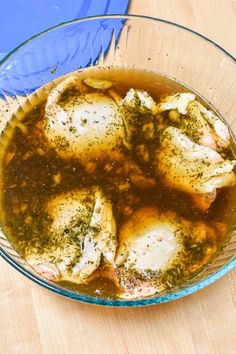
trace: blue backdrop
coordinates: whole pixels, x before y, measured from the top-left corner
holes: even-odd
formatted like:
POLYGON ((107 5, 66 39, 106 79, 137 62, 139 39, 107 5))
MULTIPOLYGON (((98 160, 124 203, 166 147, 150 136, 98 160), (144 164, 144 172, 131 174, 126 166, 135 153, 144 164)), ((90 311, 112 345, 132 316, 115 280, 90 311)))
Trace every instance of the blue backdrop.
POLYGON ((13 49, 21 43, 36 34, 48 28, 67 21, 84 17, 105 14, 125 14, 128 10, 129 0, 0 0, 0 56, 2 56, 13 49))
MULTIPOLYGON (((125 14, 128 10, 129 0, 67 0, 0 0, 0 59, 10 51, 24 41, 36 34, 48 28, 67 21, 89 16, 108 14, 125 14)), ((22 95, 33 91, 38 88, 33 85, 30 76, 30 72, 25 71, 24 61, 17 62, 17 71, 15 74, 13 66, 7 75, 0 75, 0 97, 2 98, 7 95, 15 96, 15 94, 22 95)), ((93 24, 89 23, 83 23, 80 27, 93 26, 93 35, 94 63, 101 49, 101 44, 97 39, 99 26, 102 25, 98 22, 93 24)), ((89 46, 85 43, 80 42, 80 47, 74 47, 74 57, 79 49, 82 55, 81 67, 85 67, 90 64, 90 57, 89 46)), ((116 35, 116 41, 123 26, 123 21, 119 19, 109 19, 111 26, 115 26, 117 30, 116 35)), ((105 51, 109 46, 112 35, 112 33, 108 28, 104 33, 104 47, 105 51)), ((42 58, 41 65, 39 59, 38 75, 48 69, 42 58)), ((64 58, 57 58, 59 67, 64 58)), ((30 50, 25 54, 30 61, 30 50)), ((40 39, 38 39, 38 43, 40 46, 40 39)), ((57 75, 61 75, 58 70, 57 75)))

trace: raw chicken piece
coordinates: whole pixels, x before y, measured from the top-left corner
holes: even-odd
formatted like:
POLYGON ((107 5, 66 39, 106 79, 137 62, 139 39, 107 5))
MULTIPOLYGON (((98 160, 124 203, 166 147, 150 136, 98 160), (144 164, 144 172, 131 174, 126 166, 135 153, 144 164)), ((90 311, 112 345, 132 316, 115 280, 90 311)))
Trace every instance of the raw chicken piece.
POLYGON ((104 90, 110 88, 112 86, 112 82, 108 80, 102 79, 88 78, 84 80, 84 82, 86 85, 96 89, 104 90))
POLYGON ((191 196, 192 200, 197 207, 203 212, 207 211, 215 200, 217 196, 217 191, 216 189, 212 192, 201 194, 191 194, 191 196))
POLYGON ((198 109, 199 109, 203 116, 212 128, 212 133, 214 137, 219 150, 227 148, 230 144, 230 135, 229 130, 225 123, 223 123, 221 119, 215 115, 212 111, 206 109, 203 105, 198 102, 196 102, 198 109))
POLYGON ((184 115, 187 113, 187 109, 188 105, 191 101, 195 100, 196 97, 197 96, 191 93, 176 93, 176 94, 169 96, 168 96, 161 100, 161 101, 157 106, 157 113, 161 113, 165 111, 173 110, 177 109, 179 113, 184 115))
POLYGON ((156 276, 160 271, 170 267, 172 263, 175 259, 181 247, 180 242, 182 241, 174 235, 180 226, 162 215, 153 207, 139 209, 130 219, 127 223, 123 225, 120 231, 119 240, 120 245, 117 251, 115 262, 118 268, 117 272, 123 291, 121 298, 131 299, 150 296, 164 289, 155 281, 156 276))
POLYGON ((156 113, 157 109, 156 103, 150 95, 145 91, 141 91, 131 88, 126 94, 126 95, 122 101, 121 99, 119 104, 123 112, 124 122, 126 130, 126 138, 125 143, 128 148, 132 149, 134 140, 140 142, 151 141, 154 137, 154 117, 156 113))
MULTIPOLYGON (((86 86, 80 82, 76 76, 70 76, 55 87, 49 94, 45 110, 45 135, 52 146, 56 149, 58 154, 63 157, 74 157, 80 159, 81 163, 106 159, 116 159, 117 155, 117 151, 122 144, 125 134, 121 110, 113 99, 107 93, 95 92, 91 93, 85 92, 86 86)), ((98 86, 98 80, 96 80, 96 86, 98 86)))
POLYGON ((82 189, 60 195, 50 200, 47 204, 46 208, 51 221, 50 229, 48 231, 49 240, 47 244, 47 248, 42 254, 36 249, 31 249, 26 258, 29 264, 39 273, 51 280, 60 281, 69 281, 77 283, 84 283, 94 271, 99 267, 102 255, 108 263, 113 264, 116 250, 116 227, 112 212, 112 205, 105 197, 99 188, 95 187, 92 190, 88 189, 82 189))
POLYGON ((119 297, 122 299, 130 300, 135 299, 137 299, 149 297, 157 293, 157 292, 161 292, 165 288, 160 285, 154 284, 147 276, 147 280, 140 279, 137 275, 131 275, 133 274, 128 272, 123 268, 121 268, 117 271, 118 275, 118 279, 120 279, 120 284, 118 283, 119 288, 120 286, 120 293, 119 297))
POLYGON ((165 97, 163 101, 157 105, 158 114, 169 110, 169 117, 170 121, 190 138, 201 145, 206 146, 218 151, 221 151, 229 146, 230 142, 230 136, 228 128, 216 114, 205 108, 202 104, 195 100, 196 96, 191 93, 178 93, 174 95, 165 97))
POLYGON ((217 151, 217 147, 214 134, 211 127, 206 120, 199 109, 199 102, 193 100, 188 106, 188 111, 186 116, 182 117, 179 127, 185 134, 194 141, 199 144, 210 148, 217 151))
POLYGON ((219 153, 207 147, 196 144, 178 129, 174 127, 167 127, 162 133, 160 139, 160 146, 156 153, 156 158, 157 164, 156 173, 161 174, 165 183, 171 187, 189 193, 212 193, 218 188, 229 186, 233 186, 235 183, 235 175, 233 171, 236 161, 224 160, 219 153))
POLYGON ((163 134, 166 148, 169 143, 173 145, 172 153, 170 148, 162 150, 159 159, 158 167, 159 165, 166 183, 172 187, 190 193, 195 193, 190 196, 201 211, 206 211, 217 196, 216 188, 233 185, 235 182, 235 176, 232 171, 235 164, 235 161, 223 160, 219 154, 214 154, 212 150, 224 153, 224 149, 227 149, 230 144, 230 136, 228 128, 212 111, 206 109, 202 104, 195 100, 196 96, 190 93, 182 93, 166 97, 158 106, 158 113, 169 110, 169 119, 172 124, 181 130, 169 130, 173 133, 168 134, 166 130, 163 134), (180 131, 187 136, 180 138, 180 131), (165 153, 168 149, 167 158, 164 158, 165 153), (210 148, 211 150, 204 149, 204 147, 210 148), (186 151, 191 148, 191 153, 186 151), (192 144, 194 142, 201 145, 192 144), (160 159, 164 159, 162 164, 160 159), (192 141, 188 140, 188 136, 192 141))
MULTIPOLYGON (((49 95, 45 109, 45 117, 44 128, 46 137, 52 146, 56 149, 58 154, 63 157, 74 157, 79 159, 82 164, 86 165, 90 162, 94 162, 106 160, 122 160, 122 154, 119 149, 124 145, 130 149, 132 148, 131 139, 134 133, 145 141, 153 138, 154 134, 154 129, 153 116, 156 110, 156 103, 145 91, 141 91, 130 89, 123 100, 116 94, 114 90, 100 91, 89 93, 84 84, 73 74, 60 83, 53 89, 49 95)), ((112 84, 110 81, 87 78, 84 83, 98 90, 104 90, 110 88, 112 84)))
POLYGON ((123 291, 120 297, 128 299, 150 296, 158 292, 162 291, 173 282, 179 279, 170 278, 175 274, 180 278, 192 272, 197 270, 208 261, 216 249, 215 237, 216 237, 214 229, 201 222, 192 222, 180 217, 176 213, 170 212, 161 213, 155 206, 138 209, 132 216, 121 228, 119 238, 119 245, 116 256, 115 262, 117 267, 116 271, 123 291), (199 250, 199 253, 193 252, 193 250, 199 250))
POLYGON ((120 245, 118 249, 115 262, 117 266, 124 265, 126 269, 133 269, 141 275, 145 274, 147 269, 151 271, 156 272, 170 264, 170 262, 177 254, 179 250, 179 240, 174 236, 178 228, 178 224, 168 222, 170 221, 164 217, 154 208, 142 208, 135 213, 131 218, 121 229, 119 237, 119 241, 120 245))
POLYGON ((145 91, 136 90, 132 88, 126 93, 126 95, 122 101, 121 100, 121 105, 127 107, 131 109, 137 110, 141 113, 146 113, 148 112, 154 115, 157 113, 157 106, 155 102, 151 96, 145 91))

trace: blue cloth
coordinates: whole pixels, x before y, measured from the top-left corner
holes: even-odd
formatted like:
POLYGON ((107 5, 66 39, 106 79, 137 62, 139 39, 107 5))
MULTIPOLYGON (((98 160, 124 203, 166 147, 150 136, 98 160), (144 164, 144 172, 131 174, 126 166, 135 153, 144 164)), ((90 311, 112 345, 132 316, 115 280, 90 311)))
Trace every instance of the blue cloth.
MULTIPOLYGON (((54 0, 0 0, 0 54, 4 51, 10 51, 25 40, 38 33, 48 28, 63 22, 88 16, 105 14, 126 13, 129 4, 129 0, 81 0, 74 1, 54 0), (14 23, 14 26, 8 25, 14 23)), ((80 67, 83 68, 96 62, 102 47, 105 53, 110 43, 113 33, 111 28, 116 28, 115 36, 116 42, 123 27, 123 19, 113 19, 99 20, 96 22, 83 22, 78 25, 83 33, 91 33, 92 38, 82 38, 78 46, 77 41, 71 42, 71 56, 70 60, 71 70, 72 72, 76 66, 78 53, 82 54, 80 58, 80 67), (89 44, 89 40, 93 45, 93 62, 91 63, 91 54, 89 44), (101 44, 101 35, 98 30, 102 27, 104 29, 103 36, 103 44, 101 44)), ((0 97, 4 98, 5 95, 15 96, 15 94, 22 95, 29 94, 35 90, 40 86, 32 83, 31 76, 31 72, 25 67, 27 62, 33 67, 29 69, 35 74, 48 76, 48 72, 51 68, 45 65, 45 60, 40 51, 37 57, 38 64, 36 72, 32 64, 31 56, 37 52, 37 46, 40 47, 42 39, 38 36, 35 46, 33 41, 28 45, 26 50, 22 52, 22 59, 17 62, 17 72, 13 66, 7 68, 8 75, 4 75, 0 76, 0 97)), ((58 69, 53 78, 63 75, 60 72, 63 63, 67 57, 67 53, 62 49, 56 59, 54 64, 58 69)), ((69 33, 71 29, 68 27, 65 32, 69 33)))
POLYGON ((108 14, 124 14, 127 12, 129 4, 129 0, 72 0, 68 1, 62 0, 0 0, 0 56, 2 56, 13 49, 21 43, 36 34, 46 29, 61 23, 64 22, 89 16, 108 14))

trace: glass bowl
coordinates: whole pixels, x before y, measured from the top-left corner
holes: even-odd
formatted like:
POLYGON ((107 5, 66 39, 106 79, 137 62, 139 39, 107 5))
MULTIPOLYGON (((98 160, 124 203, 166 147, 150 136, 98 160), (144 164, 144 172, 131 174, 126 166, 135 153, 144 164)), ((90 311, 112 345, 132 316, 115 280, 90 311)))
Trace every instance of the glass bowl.
MULTIPOLYGON (((159 19, 141 16, 129 15, 114 15, 94 17, 78 20, 59 25, 40 34, 23 43, 4 58, 0 63, 0 98, 1 118, 0 127, 3 131, 15 110, 21 108, 22 102, 27 100, 30 105, 30 94, 43 85, 59 76, 85 67, 98 65, 102 67, 112 66, 138 68, 157 72, 180 81, 197 92, 214 106, 234 131, 236 126, 235 114, 236 110, 236 59, 212 41, 197 33, 177 24, 159 19)), ((87 296, 47 280, 33 271, 12 247, 2 232, 0 236, 0 255, 15 268, 31 280, 54 292, 76 300, 95 304, 113 306, 140 306, 161 303, 180 298, 196 291, 210 284, 232 269, 236 264, 236 235, 234 227, 231 231, 229 240, 220 253, 206 268, 180 287, 164 294, 156 295, 149 298, 134 300, 113 300, 87 296)))

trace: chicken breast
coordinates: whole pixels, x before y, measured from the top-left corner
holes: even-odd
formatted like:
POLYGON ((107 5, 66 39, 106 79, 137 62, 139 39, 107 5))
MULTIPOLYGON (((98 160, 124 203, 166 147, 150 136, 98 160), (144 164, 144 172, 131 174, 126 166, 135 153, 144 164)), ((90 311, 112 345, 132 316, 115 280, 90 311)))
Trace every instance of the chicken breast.
POLYGON ((83 84, 76 75, 71 75, 60 83, 50 92, 45 109, 44 131, 47 139, 61 157, 65 158, 72 157, 79 159, 81 163, 85 165, 89 162, 97 162, 106 160, 113 161, 122 159, 122 155, 120 152, 121 147, 125 146, 129 149, 132 149, 132 140, 134 135, 145 141, 153 138, 154 134, 154 126, 153 117, 156 111, 156 103, 147 92, 131 89, 127 93, 123 100, 111 87, 113 82, 106 80, 101 80, 90 78, 85 79, 83 84), (89 86, 96 90, 92 92, 89 86))
POLYGON ((117 269, 118 278, 123 289, 121 293, 121 298, 130 299, 145 297, 153 295, 158 291, 163 290, 163 286, 157 281, 158 273, 171 266, 177 255, 181 247, 181 241, 175 234, 179 226, 164 216, 160 214, 154 206, 149 208, 143 208, 137 211, 121 228, 119 236, 119 247, 117 251, 115 262, 117 269))
POLYGON ((225 123, 214 113, 210 110, 206 109, 200 102, 196 101, 196 95, 189 93, 177 93, 177 94, 165 97, 157 106, 157 112, 160 114, 165 111, 169 111, 169 116, 170 123, 177 127, 189 137, 190 139, 199 144, 220 152, 224 151, 230 144, 230 137, 229 130, 225 123))
POLYGON ((148 112, 154 115, 157 113, 157 107, 156 103, 150 95, 145 91, 138 90, 131 88, 126 94, 124 98, 120 103, 121 105, 137 112, 138 111, 141 113, 146 113, 148 112))
POLYGON ((119 243, 120 245, 118 249, 115 262, 117 266, 123 264, 126 269, 135 269, 135 271, 142 275, 148 270, 156 272, 166 267, 177 254, 179 250, 179 240, 175 237, 175 233, 178 229, 178 225, 174 223, 169 223, 169 220, 161 215, 155 208, 142 208, 135 213, 131 218, 121 229, 119 236, 119 243))
POLYGON ((219 153, 207 147, 197 144, 191 140, 177 128, 169 126, 161 133, 160 140, 160 145, 156 152, 155 158, 157 162, 156 173, 157 175, 161 175, 165 183, 172 188, 180 190, 184 192, 202 194, 215 192, 217 188, 232 186, 235 184, 235 174, 233 171, 236 161, 234 160, 224 160, 219 153))
POLYGON ((195 94, 189 93, 176 93, 176 94, 163 98, 159 104, 157 106, 157 113, 161 113, 165 111, 176 110, 181 114, 183 115, 187 114, 187 110, 188 106, 191 101, 195 100, 196 96, 195 94))
POLYGON ((126 133, 125 145, 130 149, 133 149, 137 144, 147 142, 153 139, 155 127, 154 126, 154 117, 156 113, 156 103, 150 95, 146 91, 136 90, 132 88, 126 93, 124 98, 119 100, 119 105, 121 108, 123 113, 123 117, 126 133))
POLYGON ((196 105, 198 109, 209 125, 212 129, 211 131, 217 146, 220 151, 223 149, 227 148, 230 144, 230 135, 229 130, 225 123, 214 113, 210 110, 206 109, 203 105, 196 101, 196 105))
POLYGON ((216 234, 214 230, 211 226, 207 226, 202 222, 191 222, 179 216, 173 212, 161 212, 154 206, 142 208, 135 212, 130 219, 121 228, 119 236, 119 245, 116 256, 115 263, 117 268, 116 271, 123 291, 120 297, 128 299, 146 297, 162 291, 178 282, 191 273, 196 271, 209 260, 212 255, 216 250, 216 234))
MULTIPOLYGON (((74 157, 79 159, 83 164, 92 161, 103 160, 107 158, 112 159, 116 158, 117 152, 123 141, 125 133, 121 110, 115 101, 109 94, 103 91, 88 92, 85 85, 80 82, 77 77, 72 75, 57 85, 51 92, 48 97, 45 109, 45 119, 44 126, 47 139, 61 157, 74 157)), ((102 81, 99 86, 99 80, 91 80, 85 79, 87 84, 94 87, 110 87, 110 83, 102 81)))
POLYGON ((78 283, 84 283, 89 277, 99 266, 102 256, 108 263, 113 264, 117 245, 116 236, 116 227, 112 212, 112 206, 97 186, 92 189, 82 189, 62 194, 52 199, 47 203, 46 208, 49 217, 51 221, 48 233, 48 241, 42 253, 36 248, 30 249, 30 253, 26 256, 28 263, 38 272, 50 280, 59 281, 68 281, 78 283))

